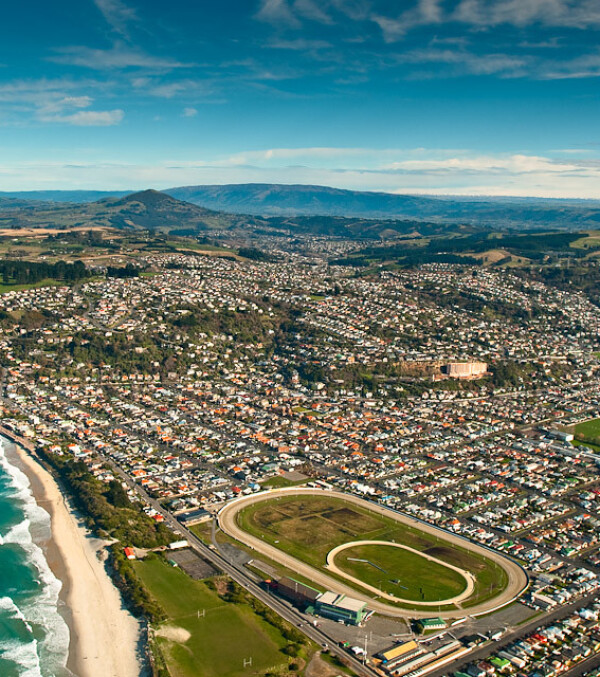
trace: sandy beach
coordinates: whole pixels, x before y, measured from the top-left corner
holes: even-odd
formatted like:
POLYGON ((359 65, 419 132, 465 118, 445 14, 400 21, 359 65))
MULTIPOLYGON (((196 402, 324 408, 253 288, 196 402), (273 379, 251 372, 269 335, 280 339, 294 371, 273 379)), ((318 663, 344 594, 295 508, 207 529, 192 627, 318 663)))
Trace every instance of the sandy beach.
POLYGON ((76 516, 70 509, 52 476, 24 450, 15 445, 15 450, 23 470, 29 478, 37 503, 50 513, 53 540, 47 545, 47 559, 54 573, 64 584, 60 595, 64 605, 63 611, 71 633, 68 667, 76 677, 138 677, 142 672, 142 664, 137 654, 140 637, 140 624, 123 606, 119 591, 113 584, 97 554, 102 548, 102 541, 93 538, 86 529, 79 525, 76 516))

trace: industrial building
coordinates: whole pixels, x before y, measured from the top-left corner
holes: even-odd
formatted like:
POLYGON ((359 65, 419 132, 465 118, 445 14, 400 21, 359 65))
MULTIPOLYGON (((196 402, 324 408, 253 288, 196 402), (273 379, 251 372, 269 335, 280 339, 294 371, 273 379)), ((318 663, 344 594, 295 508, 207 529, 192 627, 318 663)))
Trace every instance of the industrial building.
POLYGON ((422 675, 449 664, 469 653, 470 647, 459 641, 453 640, 440 644, 435 648, 427 648, 413 640, 408 641, 379 654, 375 661, 383 670, 394 677, 414 677, 422 675))
POLYGON ((281 596, 299 606, 314 605, 321 592, 292 578, 284 577, 276 581, 272 582, 271 587, 281 596))
POLYGON ((466 379, 470 379, 479 378, 486 374, 488 365, 483 362, 470 361, 466 362, 458 362, 448 363, 442 366, 442 372, 451 378, 466 379))
POLYGON ((201 523, 207 521, 211 518, 211 514, 207 511, 201 508, 177 514, 176 516, 179 522, 180 522, 185 526, 190 526, 201 523))
POLYGON ((379 659, 384 667, 387 669, 391 669, 395 665, 412 657, 420 653, 421 653, 418 643, 414 640, 409 640, 411 641, 404 642, 379 654, 379 659))
POLYGON ((360 625, 371 613, 366 608, 366 602, 348 597, 331 591, 324 592, 315 600, 314 613, 321 616, 346 623, 356 625, 360 625))

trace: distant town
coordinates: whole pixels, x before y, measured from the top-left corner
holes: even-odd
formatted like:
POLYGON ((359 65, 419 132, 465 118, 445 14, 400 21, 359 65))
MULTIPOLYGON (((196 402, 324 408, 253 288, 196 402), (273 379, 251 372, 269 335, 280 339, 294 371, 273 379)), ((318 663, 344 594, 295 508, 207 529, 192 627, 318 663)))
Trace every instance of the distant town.
POLYGON ((188 674, 174 645, 207 642, 202 619, 210 610, 209 594, 269 619, 293 652, 271 671, 272 655, 239 666, 239 674, 298 674, 313 659, 323 675, 533 675, 538 676, 600 674, 600 306, 581 288, 555 285, 523 267, 436 262, 364 268, 329 261, 356 249, 355 243, 311 237, 290 253, 271 239, 264 255, 216 246, 88 258, 79 279, 16 285, 8 272, 0 299, 1 429, 54 471, 94 531, 110 539, 114 573, 130 606, 150 622, 149 659, 157 675, 188 674), (173 597, 157 581, 168 581, 174 569, 191 583, 210 581, 182 640, 163 629, 177 625, 173 597), (391 573, 398 547, 368 551, 368 543, 401 544, 422 560, 408 580, 391 573), (354 557, 311 558, 354 542, 354 557), (455 569, 436 593, 434 567, 455 569))

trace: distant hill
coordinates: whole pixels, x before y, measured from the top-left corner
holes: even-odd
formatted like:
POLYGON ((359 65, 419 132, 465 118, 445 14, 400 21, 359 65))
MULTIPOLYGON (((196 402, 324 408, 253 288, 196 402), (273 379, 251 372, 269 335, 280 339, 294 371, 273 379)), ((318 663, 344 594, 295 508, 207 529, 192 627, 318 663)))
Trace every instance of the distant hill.
POLYGON ((184 227, 194 232, 208 229, 218 217, 215 213, 199 206, 184 202, 154 190, 148 190, 121 197, 111 197, 83 204, 74 204, 66 202, 52 203, 19 200, 15 198, 7 199, 0 199, 0 227, 7 228, 38 227, 52 227, 65 228, 102 226, 122 229, 123 228, 166 231, 184 227))
POLYGON ((496 228, 555 228, 580 230, 600 227, 600 201, 545 199, 541 198, 431 197, 401 195, 379 192, 359 192, 319 186, 266 184, 231 184, 233 185, 192 186, 167 189, 167 194, 215 210, 269 216, 323 215, 367 218, 412 219, 425 221, 461 222, 496 228))
POLYGON ((183 225, 187 228, 203 230, 208 227, 207 219, 216 215, 213 211, 195 205, 172 197, 164 193, 154 190, 146 190, 118 198, 106 198, 90 205, 104 206, 106 212, 112 226, 117 228, 130 227, 152 230, 177 228, 183 225))
POLYGON ((419 216, 419 207, 423 199, 418 197, 353 191, 320 186, 267 184, 231 184, 223 185, 191 186, 167 189, 165 192, 175 197, 215 209, 229 212, 279 216, 314 215, 345 216, 358 216, 364 218, 397 218, 401 212, 410 214, 413 218, 419 216))
POLYGON ((584 200, 555 200, 538 198, 430 197, 344 190, 319 186, 267 184, 239 184, 218 186, 192 186, 173 188, 163 192, 152 190, 129 194, 94 191, 43 191, 0 193, 0 226, 7 227, 45 225, 98 225, 179 231, 186 235, 202 230, 232 230, 269 233, 331 235, 346 237, 390 238, 411 233, 424 235, 485 230, 583 230, 600 229, 600 201, 584 200))
POLYGON ((51 190, 47 191, 38 190, 34 191, 22 191, 0 192, 0 207, 4 198, 14 198, 25 201, 54 202, 84 203, 96 201, 109 197, 118 197, 125 196, 133 191, 106 191, 84 190, 51 190))
POLYGON ((387 239, 410 235, 442 235, 450 233, 466 234, 480 230, 474 226, 458 226, 439 222, 431 223, 411 219, 407 220, 348 218, 337 216, 292 216, 263 217, 214 211, 176 198, 155 190, 147 190, 120 197, 106 197, 94 202, 78 204, 67 202, 43 202, 13 197, 0 197, 0 228, 51 227, 65 228, 102 226, 120 229, 140 229, 166 232, 176 235, 194 235, 204 233, 226 232, 243 237, 254 235, 282 235, 286 236, 305 235, 331 236, 347 238, 387 239))

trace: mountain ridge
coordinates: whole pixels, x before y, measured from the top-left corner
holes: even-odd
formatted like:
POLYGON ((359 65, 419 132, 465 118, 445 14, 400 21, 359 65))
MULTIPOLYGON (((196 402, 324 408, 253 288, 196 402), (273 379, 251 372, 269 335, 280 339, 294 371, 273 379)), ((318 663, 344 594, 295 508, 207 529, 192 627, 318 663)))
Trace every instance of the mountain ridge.
POLYGON ((141 229, 181 235, 201 235, 210 232, 228 233, 243 237, 255 235, 295 236, 299 235, 340 237, 354 239, 385 239, 409 236, 414 234, 443 235, 449 232, 462 233, 477 231, 478 227, 432 223, 416 220, 364 219, 357 217, 350 218, 339 216, 284 216, 264 217, 215 211, 184 201, 162 192, 149 189, 120 197, 106 197, 94 202, 82 203, 20 201, 16 198, 0 198, 0 226, 8 229, 45 227, 70 228, 107 227, 121 229, 141 229), (8 206, 3 212, 2 207, 4 201, 8 206), (19 209, 18 204, 27 205, 19 209))
POLYGON ((569 199, 469 197, 400 195, 391 193, 356 191, 320 186, 272 184, 229 184, 225 185, 191 186, 167 189, 168 194, 209 208, 237 213, 241 212, 266 216, 308 216, 312 215, 399 219, 415 219, 444 222, 459 222, 505 228, 518 227, 532 228, 551 227, 577 229, 598 227, 600 223, 600 200, 579 202, 569 199))
POLYGON ((600 228, 600 200, 583 200, 552 198, 523 198, 472 196, 468 197, 403 195, 381 192, 354 191, 323 186, 253 183, 247 184, 202 185, 177 187, 161 191, 140 191, 130 194, 119 191, 40 191, 0 193, 0 209, 21 206, 26 209, 33 200, 47 204, 91 204, 93 199, 101 201, 120 199, 131 200, 131 195, 158 194, 168 196, 208 211, 205 217, 225 212, 235 219, 244 217, 261 219, 295 217, 340 217, 354 219, 427 222, 432 223, 460 223, 477 227, 524 230, 531 229, 550 229, 583 230, 600 228))

